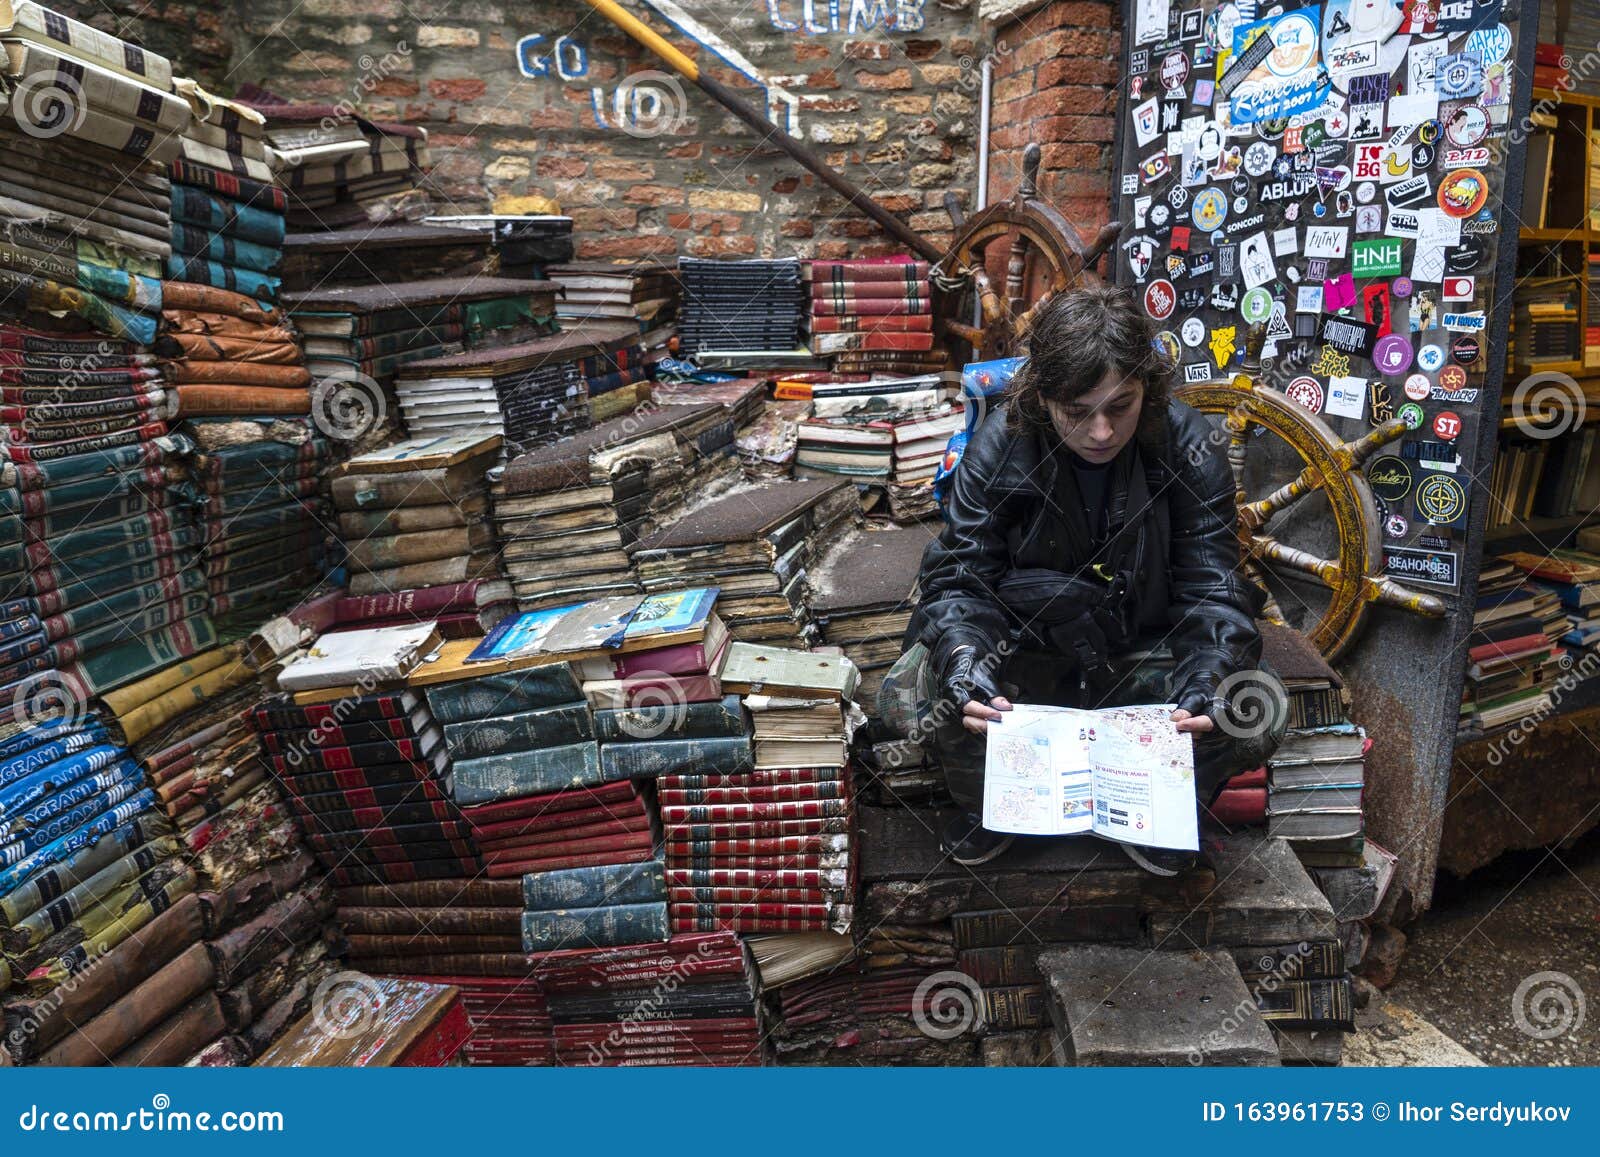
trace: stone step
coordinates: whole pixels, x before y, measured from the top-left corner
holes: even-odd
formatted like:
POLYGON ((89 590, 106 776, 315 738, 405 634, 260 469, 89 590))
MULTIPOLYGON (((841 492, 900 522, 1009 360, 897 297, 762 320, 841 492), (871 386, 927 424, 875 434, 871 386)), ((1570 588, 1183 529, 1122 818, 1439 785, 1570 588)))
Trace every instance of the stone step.
POLYGON ((1231 955, 1219 949, 1160 951, 1102 945, 1077 945, 1043 951, 1038 960, 1046 979, 1046 995, 1057 1038, 1059 1063, 1080 1066, 1151 1066, 1228 1065, 1273 1066, 1281 1064, 1278 1043, 1259 1013, 1231 955))

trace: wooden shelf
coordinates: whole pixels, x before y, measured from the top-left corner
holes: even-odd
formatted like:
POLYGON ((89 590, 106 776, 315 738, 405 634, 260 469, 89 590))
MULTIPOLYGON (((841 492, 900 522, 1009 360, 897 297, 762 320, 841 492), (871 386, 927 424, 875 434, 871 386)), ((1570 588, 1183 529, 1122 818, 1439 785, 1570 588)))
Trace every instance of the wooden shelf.
MULTIPOLYGON (((1549 713, 1541 716, 1544 720, 1556 716, 1566 716, 1593 709, 1600 705, 1600 677, 1592 676, 1581 681, 1569 691, 1563 693, 1561 699, 1549 713)), ((1473 743, 1493 739, 1519 724, 1520 720, 1515 720, 1477 733, 1457 734, 1453 745, 1458 748, 1473 743)))
POLYGON ((1531 92, 1534 103, 1546 101, 1558 104, 1574 105, 1592 108, 1600 108, 1600 96, 1567 91, 1558 91, 1547 88, 1534 87, 1531 92))
POLYGON ((1489 529, 1485 535, 1485 543, 1502 543, 1516 539, 1527 539, 1534 546, 1541 537, 1578 529, 1591 520, 1600 521, 1600 512, 1581 512, 1572 515, 1557 517, 1538 517, 1515 521, 1506 526, 1489 529))
POLYGON ((1579 226, 1566 227, 1526 228, 1519 229, 1519 242, 1526 244, 1574 243, 1600 243, 1600 230, 1579 226))

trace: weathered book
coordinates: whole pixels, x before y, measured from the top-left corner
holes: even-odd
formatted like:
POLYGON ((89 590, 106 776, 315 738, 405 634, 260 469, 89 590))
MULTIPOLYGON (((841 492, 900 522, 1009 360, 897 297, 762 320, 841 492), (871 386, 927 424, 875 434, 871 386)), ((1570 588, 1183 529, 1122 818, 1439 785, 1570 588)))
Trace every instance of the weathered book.
POLYGON ((1002 986, 986 986, 982 989, 980 1020, 984 1031, 993 1032, 1040 1028, 1047 1024, 1048 1019, 1042 983, 1002 986))
POLYGON ((433 728, 419 736, 400 739, 388 739, 365 743, 311 747, 302 742, 290 743, 286 754, 268 753, 269 763, 282 775, 292 775, 301 771, 328 771, 355 768, 367 764, 415 763, 431 769, 443 766, 436 764, 435 757, 442 744, 440 729, 433 728))
POLYGON ((699 675, 639 675, 625 679, 585 681, 582 686, 583 695, 594 710, 612 710, 660 704, 664 701, 687 704, 720 700, 724 693, 719 678, 709 674, 699 675))
POLYGON ((692 769, 705 769, 733 775, 751 767, 751 747, 748 737, 740 735, 722 737, 671 739, 607 743, 600 746, 601 769, 606 779, 648 778, 679 773, 692 769))
MULTIPOLYGON (((416 801, 379 807, 359 808, 355 807, 339 808, 334 802, 338 796, 320 797, 317 809, 307 807, 303 797, 289 796, 286 801, 307 830, 322 833, 347 832, 361 832, 372 828, 430 823, 460 823, 455 806, 447 801, 416 801)), ((455 834, 467 834, 464 825, 455 834)))
POLYGON ((851 802, 843 799, 757 803, 735 803, 711 805, 669 806, 661 808, 662 823, 672 826, 695 823, 795 819, 844 816, 849 814, 851 802))
POLYGON ((255 1062, 261 1067, 386 1067, 391 1066, 436 1067, 447 1063, 459 1050, 471 1030, 457 989, 397 979, 371 978, 362 986, 371 1003, 363 1002, 346 1023, 330 1023, 326 1010, 320 1009, 304 1018, 255 1062))
POLYGON ((67 856, 57 863, 34 872, 24 883, 0 897, 0 923, 16 923, 67 893, 71 889, 124 856, 151 842, 168 838, 172 829, 167 819, 148 812, 67 856))
POLYGON ((829 656, 734 641, 720 673, 720 678, 725 689, 734 693, 803 697, 822 695, 844 699, 852 698, 860 675, 854 664, 844 656, 829 656))
POLYGON ((723 839, 699 841, 669 840, 666 846, 667 853, 674 861, 710 857, 780 856, 795 854, 830 853, 844 854, 849 851, 850 843, 848 834, 814 833, 794 836, 765 837, 750 839, 723 839))
POLYGON ((472 932, 441 936, 430 930, 422 933, 384 934, 350 933, 346 938, 350 956, 354 959, 377 957, 408 957, 479 952, 501 953, 517 951, 521 941, 519 933, 501 934, 472 932))
POLYGON ((487 847, 479 845, 484 863, 491 865, 501 865, 539 859, 554 860, 572 856, 618 852, 629 852, 654 849, 654 838, 647 820, 630 830, 588 838, 573 838, 569 840, 526 843, 514 840, 498 841, 487 847))
POLYGON ((350 564, 359 570, 373 572, 479 552, 494 545, 494 530, 486 524, 479 523, 474 525, 412 532, 379 537, 365 537, 349 543, 347 550, 350 564))
POLYGON ((837 906, 828 901, 810 903, 798 902, 779 902, 762 900, 749 902, 692 902, 676 898, 669 906, 669 914, 674 920, 691 919, 764 921, 771 919, 782 921, 828 921, 836 918, 847 919, 848 906, 837 906))
POLYGON ((340 925, 349 932, 390 935, 429 932, 439 935, 477 933, 520 935, 521 911, 511 907, 477 908, 452 905, 447 907, 421 909, 401 907, 340 907, 335 914, 340 925))
POLYGON ((653 857, 656 853, 648 833, 640 836, 638 845, 634 848, 590 853, 569 853, 557 856, 492 862, 484 871, 489 877, 506 878, 536 872, 598 866, 609 864, 644 861, 653 857))
POLYGON ((68 926, 116 890, 143 876, 160 861, 177 854, 177 841, 171 837, 164 837, 134 850, 101 870, 57 899, 7 927, 0 927, 0 948, 9 954, 17 954, 36 947, 53 934, 68 926))
POLYGON ((341 861, 340 866, 330 871, 330 878, 335 885, 354 885, 389 884, 424 880, 469 879, 481 875, 483 870, 476 860, 438 859, 385 865, 381 868, 353 861, 341 861))
POLYGON ((514 673, 483 675, 427 687, 426 692, 429 706, 436 720, 448 724, 572 703, 584 694, 570 666, 564 662, 520 669, 514 673))
POLYGON ((365 766, 331 771, 309 771, 283 777, 283 786, 293 792, 318 793, 398 785, 415 785, 420 798, 441 798, 449 794, 449 779, 443 776, 436 781, 429 778, 435 771, 426 764, 397 763, 365 766))
POLYGON ((1338 1028, 1348 1032, 1354 1030, 1354 1007, 1350 981, 1348 976, 1332 979, 1313 979, 1286 981, 1274 987, 1254 985, 1252 991, 1258 1010, 1268 1023, 1281 1028, 1338 1028))
POLYGON ((348 474, 333 480, 330 490, 336 509, 341 512, 430 506, 453 503, 481 486, 483 468, 480 462, 470 461, 452 467, 379 474, 348 474))
POLYGON ((527 910, 537 911, 561 908, 581 908, 615 904, 634 904, 665 901, 666 897, 665 868, 659 859, 640 863, 529 874, 523 877, 523 902, 527 910))
POLYGON ((470 759, 572 744, 595 738, 595 730, 588 704, 580 698, 576 703, 478 719, 444 725, 445 741, 454 759, 470 759))
POLYGON ((602 947, 665 941, 669 936, 667 904, 663 901, 617 904, 596 907, 525 911, 522 920, 522 943, 525 952, 540 952, 580 946, 602 947))
POLYGON ((332 747, 416 738, 426 732, 431 721, 427 712, 419 708, 408 715, 376 720, 352 719, 334 726, 321 726, 308 730, 270 730, 261 732, 262 742, 268 751, 280 754, 309 747, 332 747))
POLYGON ((108 1008, 36 1058, 36 1064, 55 1066, 99 1065, 131 1045, 202 992, 213 986, 215 971, 204 944, 194 943, 108 1008))
POLYGON ((714 701, 654 704, 628 708, 599 710, 594 713, 595 735, 602 743, 670 739, 692 739, 743 735, 747 730, 739 696, 728 695, 714 701))
POLYGON ((748 788, 780 785, 813 783, 839 779, 839 769, 832 767, 789 767, 785 768, 757 768, 746 772, 732 773, 691 773, 662 777, 658 782, 658 787, 690 789, 711 788, 748 788))
POLYGON ((589 741, 540 750, 456 761, 453 766, 455 797, 460 805, 477 804, 560 791, 564 789, 595 785, 625 776, 607 775, 601 764, 598 743, 589 741))
POLYGON ((1106 905, 1077 908, 1056 907, 1019 911, 1001 910, 956 913, 950 920, 957 950, 1023 943, 1093 941, 1111 943, 1140 943, 1143 933, 1141 917, 1137 906, 1106 905))
POLYGON ((663 805, 709 805, 727 803, 759 803, 799 800, 848 799, 849 793, 844 781, 837 779, 804 783, 742 787, 679 788, 659 787, 658 800, 663 805))
POLYGON ((289 729, 312 730, 324 725, 336 725, 347 720, 375 720, 411 716, 416 710, 419 700, 415 693, 409 690, 383 692, 321 704, 296 704, 285 695, 266 698, 253 714, 258 727, 265 729, 289 729))
POLYGON ((428 881, 385 887, 346 887, 335 891, 339 906, 360 907, 395 907, 424 909, 458 904, 470 907, 507 907, 519 909, 523 906, 521 884, 515 881, 478 880, 428 881))
MULTIPOLYGON (((586 823, 561 827, 530 829, 530 820, 513 820, 472 828, 474 837, 485 851, 498 850, 512 847, 531 848, 540 845, 558 845, 562 848, 572 848, 575 841, 585 841, 597 837, 630 834, 651 830, 651 819, 641 799, 626 805, 626 814, 608 815, 602 814, 586 823)), ((558 813, 567 816, 588 815, 587 811, 558 813)))
POLYGON ((427 655, 437 649, 440 641, 432 623, 324 634, 316 643, 278 675, 278 686, 284 691, 301 691, 378 681, 399 681, 427 655))

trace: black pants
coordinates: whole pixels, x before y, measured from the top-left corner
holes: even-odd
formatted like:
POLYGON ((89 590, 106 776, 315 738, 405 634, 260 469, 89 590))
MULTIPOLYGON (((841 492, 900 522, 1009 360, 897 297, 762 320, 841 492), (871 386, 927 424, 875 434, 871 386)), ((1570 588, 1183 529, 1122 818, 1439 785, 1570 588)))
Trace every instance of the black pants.
MULTIPOLYGON (((1084 694, 1060 657, 1021 650, 1008 659, 999 679, 1001 692, 1013 702, 1081 708, 1096 708, 1171 701, 1165 677, 1172 667, 1172 656, 1159 654, 1117 664, 1121 673, 1110 691, 1084 694)), ((1282 739, 1281 726, 1275 733, 1236 738, 1220 728, 1194 736, 1195 778, 1197 803, 1209 806, 1223 782, 1234 775, 1261 765, 1282 739)), ((934 745, 952 797, 963 809, 981 814, 986 748, 986 737, 965 730, 959 714, 946 710, 934 730, 934 745)))

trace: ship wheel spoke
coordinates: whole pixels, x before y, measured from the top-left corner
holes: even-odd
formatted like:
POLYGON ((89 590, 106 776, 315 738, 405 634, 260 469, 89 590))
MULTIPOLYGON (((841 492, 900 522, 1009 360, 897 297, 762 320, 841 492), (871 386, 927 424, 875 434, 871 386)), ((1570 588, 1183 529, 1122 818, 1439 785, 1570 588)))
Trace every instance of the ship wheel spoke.
POLYGON ((1268 621, 1274 624, 1288 626, 1287 621, 1275 595, 1268 585, 1263 569, 1252 560, 1246 560, 1244 564, 1245 575, 1263 592, 1265 599, 1261 615, 1268 621))
POLYGON ((1442 600, 1433 595, 1411 590, 1387 577, 1368 575, 1364 577, 1362 597, 1375 604, 1389 606, 1431 618, 1444 617, 1445 606, 1442 600))
POLYGON ((1241 522, 1253 531, 1264 527, 1274 515, 1298 502, 1323 486, 1324 477, 1309 465, 1293 480, 1259 500, 1240 504, 1239 511, 1241 522))
POLYGON ((1342 570, 1338 562, 1321 558, 1307 551, 1287 545, 1268 535, 1257 534, 1252 536, 1249 549, 1251 557, 1272 565, 1275 570, 1280 568, 1299 572, 1304 575, 1331 589, 1337 589, 1341 580, 1342 570))
POLYGON ((1019 230, 1012 238, 1007 260, 1005 289, 1008 311, 1015 321, 1025 305, 1023 297, 1027 262, 1031 246, 1031 240, 1025 232, 1019 230))

